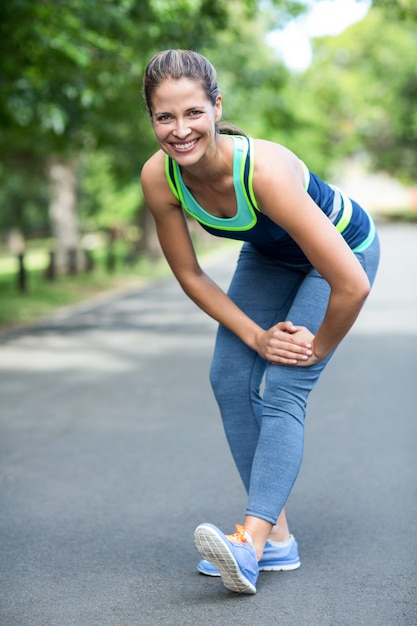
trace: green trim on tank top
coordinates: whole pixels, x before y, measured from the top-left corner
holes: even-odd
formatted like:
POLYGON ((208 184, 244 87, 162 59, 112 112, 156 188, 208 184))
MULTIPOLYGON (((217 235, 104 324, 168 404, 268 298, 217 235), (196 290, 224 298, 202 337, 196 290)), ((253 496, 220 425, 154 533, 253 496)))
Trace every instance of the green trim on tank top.
MULTIPOLYGON (((342 215, 335 225, 336 228, 341 235, 349 225, 353 214, 353 208, 352 201, 349 196, 348 196, 336 186, 330 185, 335 192, 339 194, 342 201, 342 215)), ((363 207, 362 210, 367 216, 369 220, 369 230, 368 234, 362 243, 351 249, 355 253, 361 252, 367 249, 372 243, 375 237, 376 231, 375 223, 372 218, 363 207)))
MULTIPOLYGON (((257 223, 256 211, 260 212, 253 189, 254 153, 253 138, 238 136, 230 136, 234 142, 233 173, 233 181, 237 204, 236 215, 230 218, 220 218, 212 215, 198 204, 184 183, 178 164, 167 155, 165 159, 165 169, 168 182, 172 192, 187 213, 204 225, 224 231, 248 231, 257 223)), ((351 199, 342 191, 334 185, 330 185, 335 192, 334 205, 334 214, 329 216, 339 233, 342 234, 349 225, 353 210, 351 199), (334 219, 340 214, 340 209, 343 211, 335 224, 334 219)), ((358 252, 365 250, 373 241, 375 234, 375 225, 370 217, 370 230, 365 240, 353 251, 358 252)), ((310 181, 310 172, 304 162, 300 160, 304 177, 304 189, 308 192, 310 181)))
MULTIPOLYGON (((340 234, 344 232, 349 225, 352 217, 353 210, 352 201, 344 192, 334 185, 329 184, 335 194, 332 214, 328 216, 340 234), (337 222, 334 221, 336 217, 340 213, 340 209, 342 212, 337 222)), ((310 180, 310 173, 306 165, 301 160, 301 164, 304 172, 304 182, 305 190, 308 191, 310 180)))
POLYGON ((367 216, 368 216, 370 227, 369 233, 363 242, 351 250, 355 253, 363 252, 372 244, 375 238, 376 234, 376 227, 374 222, 372 218, 367 211, 363 209, 367 216))
POLYGON ((237 206, 236 215, 230 218, 220 218, 212 215, 203 208, 194 198, 184 183, 178 164, 167 155, 165 161, 166 176, 172 192, 187 213, 204 225, 224 231, 243 231, 250 230, 257 222, 256 212, 259 210, 253 190, 253 172, 254 168, 253 149, 253 139, 239 136, 230 136, 234 142, 233 171, 233 180, 237 206))

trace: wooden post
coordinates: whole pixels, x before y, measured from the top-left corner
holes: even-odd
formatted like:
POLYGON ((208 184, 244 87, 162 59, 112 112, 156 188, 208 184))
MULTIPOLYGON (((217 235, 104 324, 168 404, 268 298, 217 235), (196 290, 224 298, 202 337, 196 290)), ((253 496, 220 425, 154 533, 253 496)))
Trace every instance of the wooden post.
POLYGON ((45 278, 50 281, 54 281, 56 278, 56 256, 55 251, 50 251, 49 254, 49 264, 45 271, 45 278))
POLYGON ((69 248, 67 251, 67 268, 69 275, 73 275, 77 274, 78 267, 76 266, 78 265, 77 260, 77 249, 75 248, 69 248))
POLYGON ((18 279, 17 284, 18 282, 18 288, 21 293, 26 293, 27 289, 27 275, 24 262, 24 253, 17 254, 18 264, 18 276, 17 274, 18 279))
POLYGON ((25 293, 27 289, 27 275, 24 262, 25 244, 23 234, 17 229, 12 229, 9 234, 8 239, 8 246, 10 253, 18 260, 17 285, 18 289, 21 293, 25 293))

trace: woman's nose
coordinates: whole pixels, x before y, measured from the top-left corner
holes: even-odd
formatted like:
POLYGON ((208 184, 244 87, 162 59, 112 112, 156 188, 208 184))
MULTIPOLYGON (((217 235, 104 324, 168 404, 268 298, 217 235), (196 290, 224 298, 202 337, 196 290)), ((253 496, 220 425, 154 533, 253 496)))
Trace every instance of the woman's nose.
POLYGON ((177 119, 174 131, 174 134, 179 138, 184 138, 188 136, 190 134, 191 130, 188 125, 187 120, 183 119, 177 119))

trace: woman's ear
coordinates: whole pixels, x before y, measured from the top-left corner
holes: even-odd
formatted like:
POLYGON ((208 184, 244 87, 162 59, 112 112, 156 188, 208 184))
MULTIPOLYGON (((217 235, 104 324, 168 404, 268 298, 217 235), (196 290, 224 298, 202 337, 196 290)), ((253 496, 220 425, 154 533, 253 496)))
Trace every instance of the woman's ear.
POLYGON ((220 120, 222 116, 222 96, 223 95, 219 94, 216 97, 216 101, 214 106, 215 110, 215 122, 221 121, 220 120))

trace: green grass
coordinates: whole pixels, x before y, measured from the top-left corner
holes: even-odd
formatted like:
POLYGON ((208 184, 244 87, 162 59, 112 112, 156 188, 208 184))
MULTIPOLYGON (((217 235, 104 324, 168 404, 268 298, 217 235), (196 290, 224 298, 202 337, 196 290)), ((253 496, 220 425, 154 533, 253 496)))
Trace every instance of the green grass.
MULTIPOLYGON (((0 249, 0 331, 19 325, 32 323, 62 307, 70 305, 115 289, 126 289, 138 287, 147 281, 169 275, 169 269, 166 262, 163 258, 156 261, 141 257, 134 265, 127 267, 122 261, 128 249, 128 244, 121 242, 115 247, 116 259, 116 267, 112 273, 106 272, 106 250, 104 246, 94 249, 95 268, 92 272, 73 275, 60 275, 53 281, 49 281, 44 277, 48 262, 48 251, 51 242, 37 240, 29 245, 25 254, 25 266, 27 273, 27 288, 25 293, 19 292, 17 276, 19 262, 4 249, 0 249)), ((199 254, 203 255, 212 251, 236 243, 224 241, 215 244, 211 238, 207 240, 198 240, 196 244, 199 254)))
MULTIPOLYGON (((25 265, 27 270, 41 270, 47 267, 48 257, 46 249, 36 249, 34 250, 29 250, 25 255, 25 265)), ((16 272, 18 267, 18 263, 16 258, 8 254, 4 254, 0 256, 0 276, 3 274, 10 274, 16 272)))
POLYGON ((79 273, 75 275, 60 275, 53 281, 46 280, 44 273, 48 262, 46 254, 41 251, 34 251, 25 256, 25 266, 27 271, 26 284, 26 290, 23 294, 18 289, 17 272, 18 267, 17 260, 11 257, 0 257, 0 330, 23 324, 27 324, 49 314, 58 309, 111 290, 138 286, 147 280, 167 274, 168 270, 165 261, 152 262, 143 258, 132 267, 128 268, 122 267, 120 262, 111 274, 105 271, 105 265, 102 259, 98 258, 94 270, 88 273, 79 273))

